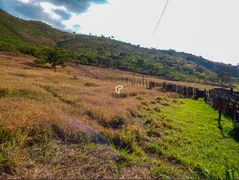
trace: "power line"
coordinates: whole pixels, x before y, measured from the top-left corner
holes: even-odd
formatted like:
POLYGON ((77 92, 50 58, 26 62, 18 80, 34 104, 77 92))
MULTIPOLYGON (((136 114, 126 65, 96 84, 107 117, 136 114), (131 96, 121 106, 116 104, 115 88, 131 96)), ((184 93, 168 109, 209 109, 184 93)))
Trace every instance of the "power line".
POLYGON ((157 24, 155 29, 153 33, 153 35, 154 35, 162 19, 166 9, 170 0, 167 0, 167 1, 164 8, 162 13, 157 24))
POLYGON ((100 0, 108 4, 111 4, 109 2, 105 0, 100 0))

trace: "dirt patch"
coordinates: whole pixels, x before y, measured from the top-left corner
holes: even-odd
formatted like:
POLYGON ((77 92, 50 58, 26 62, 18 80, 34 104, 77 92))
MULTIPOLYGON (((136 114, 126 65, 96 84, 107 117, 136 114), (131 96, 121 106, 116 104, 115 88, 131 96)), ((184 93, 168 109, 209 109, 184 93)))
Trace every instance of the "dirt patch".
POLYGON ((86 85, 84 86, 89 87, 97 87, 100 86, 93 83, 88 83, 90 82, 84 84, 86 85))

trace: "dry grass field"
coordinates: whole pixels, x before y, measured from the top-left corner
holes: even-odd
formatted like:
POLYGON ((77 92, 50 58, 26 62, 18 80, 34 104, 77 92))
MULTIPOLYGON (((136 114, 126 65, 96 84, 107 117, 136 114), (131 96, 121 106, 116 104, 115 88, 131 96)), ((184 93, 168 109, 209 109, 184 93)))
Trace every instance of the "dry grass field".
MULTIPOLYGON (((109 164, 104 164, 108 167, 111 167, 112 160, 115 165, 114 157, 111 154, 115 155, 110 148, 100 146, 92 149, 92 153, 88 150, 82 154, 78 155, 81 152, 73 146, 87 140, 95 139, 103 144, 107 144, 109 140, 117 139, 118 135, 117 129, 123 126, 133 131, 139 129, 139 126, 132 116, 135 109, 144 101, 150 101, 161 94, 158 90, 149 91, 141 87, 135 87, 127 83, 123 92, 124 97, 116 96, 114 90, 117 83, 106 82, 95 79, 94 77, 106 72, 111 75, 121 75, 118 71, 114 73, 110 70, 105 70, 83 66, 79 69, 68 67, 63 69, 59 68, 55 74, 49 67, 38 67, 32 64, 32 57, 14 57, 7 55, 1 55, 0 60, 0 73, 1 77, 0 84, 0 123, 2 126, 2 136, 11 136, 5 141, 17 139, 16 145, 10 144, 1 155, 3 159, 0 158, 1 169, 3 173, 1 177, 7 177, 12 174, 10 177, 20 177, 19 175, 30 178, 49 177, 64 177, 63 174, 48 172, 59 166, 59 172, 63 173, 65 166, 61 167, 56 161, 64 162, 68 161, 69 155, 78 160, 77 156, 86 156, 88 166, 94 166, 96 162, 105 160, 98 156, 104 156, 106 162, 109 155, 109 164), (53 145, 48 145, 49 136, 53 136, 56 140, 53 145), (53 158, 52 162, 43 166, 40 162, 48 161, 48 158, 53 158), (40 146, 44 145, 46 149, 34 149, 34 146, 40 146), (50 156, 36 153, 49 153, 50 156), (29 151, 29 143, 33 145, 29 151), (72 76, 77 76, 76 81, 72 76), (21 172, 25 167, 25 172, 21 172), (56 150, 53 148, 61 148, 56 150), (60 151, 63 147, 64 151, 60 151), (86 152, 89 153, 88 158, 86 152), (64 142, 67 144, 60 144, 64 142)), ((83 173, 81 177, 96 177, 101 174, 100 170, 88 175, 83 173)), ((72 178, 77 177, 72 164, 70 173, 65 177, 72 178)), ((117 177, 117 173, 112 173, 105 169, 106 176, 117 177)), ((131 170, 125 170, 127 176, 131 170)), ((80 162, 77 168, 83 164, 80 162)), ((170 94, 162 94, 165 96, 170 94)), ((135 177, 139 176, 135 173, 135 177)), ((67 166, 71 165, 66 163, 67 166)))
MULTIPOLYGON (((161 113, 172 105, 182 106, 186 100, 179 99, 177 94, 161 92, 157 88, 150 90, 130 84, 125 84, 121 95, 117 95, 114 91, 118 83, 102 81, 96 78, 100 76, 133 77, 133 73, 117 70, 86 66, 58 68, 56 73, 48 66, 39 66, 32 64, 32 57, 16 57, 1 54, 0 59, 0 140, 1 145, 0 156, 0 178, 103 178, 178 178, 192 178, 196 176, 193 172, 197 170, 197 165, 187 168, 187 164, 175 160, 173 155, 169 153, 159 155, 157 150, 158 138, 163 137, 168 137, 161 127, 173 129, 168 118, 163 124, 162 121, 161 113)), ((190 84, 190 86, 202 88, 211 88, 200 84, 190 84)), ((145 76, 146 79, 162 82, 164 80, 145 76)), ((142 77, 135 74, 136 79, 142 77)), ((217 173, 214 177, 218 177, 221 173, 217 173)), ((180 84, 188 84, 181 82, 176 82, 180 84)), ((202 175, 197 177, 206 177, 202 175)))

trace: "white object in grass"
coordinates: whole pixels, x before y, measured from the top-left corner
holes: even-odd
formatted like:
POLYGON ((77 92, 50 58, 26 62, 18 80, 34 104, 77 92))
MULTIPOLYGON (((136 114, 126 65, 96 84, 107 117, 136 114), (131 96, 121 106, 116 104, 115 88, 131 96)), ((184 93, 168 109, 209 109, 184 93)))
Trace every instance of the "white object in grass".
POLYGON ((115 91, 117 94, 121 94, 121 90, 123 89, 123 86, 121 85, 117 86, 116 85, 115 91))

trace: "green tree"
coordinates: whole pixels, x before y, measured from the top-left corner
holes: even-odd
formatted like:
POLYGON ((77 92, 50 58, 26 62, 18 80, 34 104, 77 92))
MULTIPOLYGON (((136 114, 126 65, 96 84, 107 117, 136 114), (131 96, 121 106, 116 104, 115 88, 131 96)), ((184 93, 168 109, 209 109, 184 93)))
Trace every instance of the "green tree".
POLYGON ((218 75, 219 81, 220 79, 221 84, 226 83, 230 83, 232 78, 232 74, 227 72, 220 72, 218 75))
POLYGON ((67 59, 67 54, 66 50, 62 49, 58 49, 59 48, 55 49, 51 49, 50 51, 47 59, 50 64, 51 64, 54 69, 54 72, 56 72, 56 69, 57 65, 61 65, 63 67, 65 66, 65 62, 67 59))
POLYGON ((100 56, 97 57, 97 58, 100 66, 105 67, 112 67, 113 65, 113 60, 111 58, 100 56))
POLYGON ((141 68, 142 70, 144 63, 145 63, 143 59, 138 59, 137 62, 137 66, 141 68))
POLYGON ((83 54, 79 55, 77 55, 77 59, 76 57, 77 61, 79 61, 80 64, 87 65, 89 64, 87 57, 83 54))

